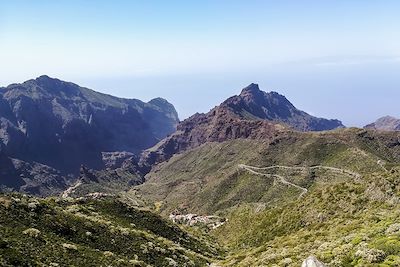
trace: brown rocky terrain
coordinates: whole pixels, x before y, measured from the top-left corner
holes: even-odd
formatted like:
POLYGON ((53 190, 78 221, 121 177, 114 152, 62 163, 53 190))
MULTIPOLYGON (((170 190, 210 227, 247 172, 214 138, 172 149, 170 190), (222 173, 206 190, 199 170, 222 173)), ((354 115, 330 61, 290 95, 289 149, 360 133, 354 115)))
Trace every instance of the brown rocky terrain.
POLYGON ((154 147, 147 150, 143 153, 139 163, 141 170, 146 172, 155 164, 169 159, 172 155, 198 146, 207 142, 221 142, 240 138, 261 139, 268 140, 282 132, 291 129, 302 131, 318 131, 344 127, 340 121, 317 118, 297 109, 283 96, 275 92, 266 93, 260 90, 257 84, 251 84, 242 90, 240 94, 229 98, 220 105, 214 108, 207 113, 203 114, 197 113, 179 124, 175 133, 167 137, 154 147))

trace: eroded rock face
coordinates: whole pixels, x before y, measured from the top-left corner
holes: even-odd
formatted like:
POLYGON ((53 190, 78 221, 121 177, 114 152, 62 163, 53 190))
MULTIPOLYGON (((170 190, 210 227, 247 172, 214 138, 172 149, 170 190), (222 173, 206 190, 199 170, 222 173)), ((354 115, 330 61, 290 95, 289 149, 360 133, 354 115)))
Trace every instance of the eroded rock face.
POLYGON ((115 169, 121 167, 125 160, 136 156, 133 153, 124 151, 122 152, 102 152, 102 156, 103 162, 106 168, 113 169, 115 169))
POLYGON ((1 185, 6 188, 18 188, 24 185, 25 183, 23 179, 20 176, 18 171, 14 165, 12 159, 11 159, 1 151, 1 146, 0 149, 0 185, 1 185))
POLYGON ((325 265, 314 257, 315 256, 311 256, 309 257, 305 260, 303 261, 302 266, 303 267, 323 267, 327 266, 325 265))
POLYGON ((169 159, 172 155, 201 145, 207 142, 222 142, 228 140, 241 138, 264 139, 266 140, 271 139, 279 133, 284 127, 268 121, 262 120, 248 120, 236 117, 230 110, 218 107, 206 114, 196 114, 179 124, 176 132, 163 140, 153 148, 147 150, 143 153, 139 163, 142 169, 146 170, 146 166, 150 166, 169 159))
POLYGON ((46 165, 35 162, 28 162, 17 159, 10 159, 12 163, 13 168, 12 172, 8 172, 5 176, 3 176, 6 180, 15 179, 23 181, 22 183, 12 185, 7 187, 18 191, 36 195, 47 196, 57 193, 61 192, 61 190, 67 186, 69 180, 73 179, 72 175, 67 175, 63 174, 59 171, 46 165), (15 173, 14 177, 9 175, 15 173))
POLYGON ((27 193, 46 196, 59 191, 66 186, 69 177, 63 175, 56 170, 48 166, 34 162, 27 162, 9 157, 2 151, 2 147, 0 142, 0 191, 5 191, 16 190, 27 193))
MULTIPOLYGON (((102 152, 126 151, 126 153, 137 154, 155 144, 161 139, 175 131, 179 119, 173 106, 165 100, 160 98, 154 99, 147 103, 134 99, 123 99, 104 94, 67 82, 45 76, 18 84, 12 84, 4 88, 0 88, 0 144, 3 156, 2 161, 13 158, 34 166, 46 166, 59 172, 64 176, 71 174, 78 175, 81 164, 91 169, 99 170, 108 167, 113 168, 122 165, 120 158, 126 155, 107 155, 105 161, 102 152)), ((15 178, 12 182, 2 182, 15 174, 10 166, 0 179, 2 184, 12 185, 15 181, 13 188, 18 189, 22 182, 15 178)))

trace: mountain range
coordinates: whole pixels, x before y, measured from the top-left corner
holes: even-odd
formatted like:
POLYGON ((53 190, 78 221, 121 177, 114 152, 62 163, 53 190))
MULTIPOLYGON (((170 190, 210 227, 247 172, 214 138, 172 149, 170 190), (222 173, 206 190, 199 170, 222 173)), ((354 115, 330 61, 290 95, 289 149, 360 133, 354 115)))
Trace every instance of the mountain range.
POLYGON ((0 89, 0 190, 5 192, 0 194, 0 266, 212 266, 216 267, 239 266, 302 266, 306 267, 345 266, 400 266, 400 133, 397 129, 397 118, 385 117, 363 128, 345 128, 340 121, 318 118, 299 110, 283 96, 275 92, 264 92, 255 84, 251 84, 206 113, 198 113, 180 122, 174 107, 165 100, 157 98, 146 103, 139 100, 118 98, 45 76, 0 89))
MULTIPOLYGON (((55 185, 67 183, 63 177, 72 176, 71 179, 79 173, 80 166, 84 165, 92 169, 102 169, 106 167, 105 159, 110 158, 109 152, 127 152, 138 155, 143 150, 149 148, 174 131, 179 120, 175 108, 165 100, 160 98, 153 99, 147 103, 134 99, 123 99, 104 94, 67 82, 45 76, 19 84, 13 84, 0 89, 0 152, 3 161, 7 162, 7 174, 3 174, 0 179, 4 180, 5 175, 9 175, 7 185, 16 190, 22 186, 27 192, 36 193, 41 193, 40 184, 44 182, 55 185), (51 177, 47 173, 54 173, 51 177)), ((112 157, 126 156, 126 153, 117 153, 112 157)))
POLYGON ((344 127, 340 121, 317 118, 299 110, 283 96, 275 92, 267 93, 259 89, 258 85, 253 83, 242 90, 240 94, 229 98, 222 103, 205 114, 196 114, 185 120, 178 125, 176 132, 168 137, 152 148, 144 152, 141 159, 141 164, 151 166, 156 163, 169 159, 172 155, 208 142, 222 142, 228 140, 241 138, 262 139, 266 139, 273 136, 278 132, 288 129, 292 129, 300 131, 317 131, 330 130, 344 127))
MULTIPOLYGON (((260 90, 256 84, 251 84, 242 90, 240 95, 232 97, 205 114, 197 114, 179 123, 178 115, 173 105, 160 98, 153 99, 147 103, 134 99, 123 99, 100 93, 75 84, 44 76, 18 84, 12 84, 4 88, 0 88, 0 155, 4 165, 0 179, 4 187, 39 194, 46 195, 66 187, 78 177, 82 165, 95 171, 111 168, 120 168, 125 159, 136 164, 136 171, 131 171, 135 176, 138 172, 143 175, 150 171, 153 165, 168 159, 174 154, 210 141, 222 141, 239 138, 265 138, 282 129, 291 128, 301 131, 312 131, 329 130, 343 126, 340 121, 317 118, 295 108, 285 97, 274 92, 267 93, 260 90)), ((135 179, 134 184, 141 179, 135 179)))

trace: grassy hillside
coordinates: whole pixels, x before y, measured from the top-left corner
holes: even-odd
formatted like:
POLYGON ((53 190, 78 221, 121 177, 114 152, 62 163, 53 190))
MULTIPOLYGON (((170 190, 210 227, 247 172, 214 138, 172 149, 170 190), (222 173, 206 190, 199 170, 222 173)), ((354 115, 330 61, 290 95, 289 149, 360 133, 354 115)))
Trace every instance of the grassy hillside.
MULTIPOLYGON (((129 191, 131 195, 141 199, 149 205, 156 203, 161 204, 161 210, 166 214, 176 209, 186 212, 195 212, 205 214, 220 212, 242 203, 261 203, 268 206, 280 205, 284 202, 295 200, 299 195, 299 191, 292 187, 277 182, 272 178, 252 174, 239 168, 239 164, 246 164, 261 167, 279 165, 294 167, 307 167, 319 165, 334 167, 358 173, 362 175, 382 171, 386 168, 397 165, 400 161, 400 150, 399 137, 397 133, 382 133, 357 129, 347 129, 330 132, 314 133, 301 133, 295 132, 282 134, 271 142, 241 139, 220 143, 208 143, 197 148, 176 156, 155 168, 146 178, 147 182, 129 191)), ((271 170, 269 174, 276 174, 286 177, 289 181, 310 189, 313 185, 355 180, 353 176, 330 171, 305 169, 301 174, 293 171, 271 170)))
POLYGON ((56 198, 40 199, 18 194, 0 196, 0 266, 7 266, 203 266, 218 254, 218 249, 211 243, 204 239, 200 239, 184 231, 151 212, 130 207, 113 198, 107 198, 99 200, 89 199, 60 199, 56 198))
POLYGON ((299 266, 306 257, 313 255, 330 266, 400 266, 400 172, 398 168, 388 173, 375 174, 364 176, 362 181, 356 183, 352 182, 342 182, 316 187, 300 201, 293 201, 281 206, 270 209, 261 210, 255 206, 244 205, 236 209, 228 215, 228 223, 212 232, 224 244, 230 247, 231 254, 226 260, 219 263, 224 266, 271 266, 275 264, 279 266, 299 266))
POLYGON ((400 266, 400 133, 369 131, 358 129, 343 129, 337 131, 317 133, 289 133, 281 135, 271 142, 266 142, 242 139, 221 143, 210 143, 176 156, 154 169, 147 177, 147 182, 131 190, 128 195, 158 209, 164 215, 177 210, 183 213, 193 212, 205 215, 217 214, 228 219, 224 225, 208 232, 229 250, 229 255, 223 260, 218 262, 217 266, 300 266, 303 260, 312 254, 329 266, 400 266), (257 167, 277 166, 270 168, 243 168, 241 164, 257 167))
POLYGON ((94 170, 86 170, 74 184, 65 190, 62 194, 64 196, 75 197, 79 197, 94 193, 99 192, 107 194, 117 194, 123 191, 129 190, 133 186, 139 184, 143 182, 143 178, 138 174, 131 170, 124 168, 119 168, 115 169, 107 169, 98 171, 94 170))
POLYGON ((127 191, 121 191, 135 176, 118 173, 106 173, 98 179, 83 184, 69 195, 74 196, 92 194, 83 198, 55 198, 39 199, 17 194, 0 196, 0 265, 11 266, 126 266, 206 266, 211 262, 215 266, 299 266, 311 254, 329 266, 400 266, 400 133, 352 129, 344 129, 329 132, 311 133, 287 132, 281 134, 271 141, 240 139, 219 143, 208 143, 179 155, 157 166, 146 177, 146 182, 127 191), (172 213, 181 214, 217 215, 223 224, 214 229, 199 223, 200 227, 179 226, 161 217, 172 213), (101 197, 95 190, 115 194, 119 197, 101 197), (135 208, 127 203, 146 206, 148 208, 135 208))

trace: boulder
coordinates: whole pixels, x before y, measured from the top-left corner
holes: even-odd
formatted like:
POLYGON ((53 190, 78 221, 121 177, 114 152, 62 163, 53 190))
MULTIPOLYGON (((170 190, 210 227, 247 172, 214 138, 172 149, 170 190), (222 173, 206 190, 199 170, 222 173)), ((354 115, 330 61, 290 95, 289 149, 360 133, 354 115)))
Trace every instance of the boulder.
POLYGON ((323 267, 327 266, 325 265, 313 256, 308 257, 306 260, 304 260, 301 266, 304 267, 323 267))

